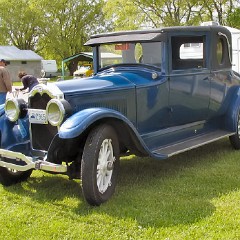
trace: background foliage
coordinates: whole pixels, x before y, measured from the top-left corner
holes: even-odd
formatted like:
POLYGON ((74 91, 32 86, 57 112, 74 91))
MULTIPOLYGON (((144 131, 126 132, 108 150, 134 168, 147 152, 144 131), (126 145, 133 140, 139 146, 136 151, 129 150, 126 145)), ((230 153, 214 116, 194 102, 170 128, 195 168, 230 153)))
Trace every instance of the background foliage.
MULTIPOLYGON (((89 39, 90 35, 108 31, 113 31, 168 26, 200 25, 204 21, 216 21, 223 25, 240 28, 239 17, 240 19, 240 0, 130 0, 45 0, 0 0, 0 28, 1 34, 0 45, 13 45, 23 50, 33 50, 45 59, 55 59, 60 63, 62 59, 83 51, 92 51, 83 45, 89 39)), ((74 67, 69 62, 69 70, 74 67)))

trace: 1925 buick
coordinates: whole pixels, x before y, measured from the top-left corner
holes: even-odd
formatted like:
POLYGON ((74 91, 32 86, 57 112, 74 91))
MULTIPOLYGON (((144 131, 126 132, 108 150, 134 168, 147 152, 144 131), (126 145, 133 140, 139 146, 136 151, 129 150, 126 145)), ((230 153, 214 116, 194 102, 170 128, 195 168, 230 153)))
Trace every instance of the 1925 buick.
POLYGON ((240 106, 240 79, 238 74, 232 71, 231 58, 231 34, 226 28, 219 26, 202 26, 200 27, 175 27, 149 30, 120 32, 95 35, 85 44, 92 47, 94 58, 94 76, 87 79, 77 79, 47 84, 38 84, 29 94, 27 103, 21 99, 8 99, 0 112, 0 132, 1 136, 0 163, 0 182, 6 186, 26 180, 31 174, 33 170, 41 170, 49 172, 65 174, 71 179, 81 178, 81 185, 84 197, 90 205, 99 205, 108 200, 114 192, 120 165, 119 157, 128 154, 134 154, 138 156, 150 156, 157 159, 164 159, 176 154, 189 150, 228 136, 235 150, 240 148, 240 120, 239 116, 240 106), (197 47, 198 51, 193 51, 197 47))

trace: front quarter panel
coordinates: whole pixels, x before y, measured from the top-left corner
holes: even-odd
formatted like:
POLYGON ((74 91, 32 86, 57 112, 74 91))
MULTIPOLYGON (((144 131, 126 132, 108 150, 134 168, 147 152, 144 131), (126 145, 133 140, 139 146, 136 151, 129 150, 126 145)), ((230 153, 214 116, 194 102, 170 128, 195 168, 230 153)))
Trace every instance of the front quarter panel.
POLYGON ((89 109, 85 109, 76 113, 66 120, 62 125, 59 130, 59 137, 64 139, 68 139, 76 137, 83 133, 85 129, 86 129, 92 124, 101 119, 108 118, 113 118, 124 121, 129 126, 136 132, 136 131, 132 123, 124 116, 118 112, 110 109, 102 108, 93 108, 89 109))

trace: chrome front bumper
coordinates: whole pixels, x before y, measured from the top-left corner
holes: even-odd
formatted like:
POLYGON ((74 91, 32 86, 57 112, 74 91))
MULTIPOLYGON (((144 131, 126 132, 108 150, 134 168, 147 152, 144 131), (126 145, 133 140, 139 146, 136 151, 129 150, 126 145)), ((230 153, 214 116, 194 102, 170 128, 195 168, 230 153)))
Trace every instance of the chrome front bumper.
POLYGON ((39 160, 33 157, 25 156, 24 154, 3 149, 0 149, 0 166, 3 167, 18 171, 26 171, 31 169, 47 171, 57 173, 63 173, 63 174, 67 172, 67 166, 58 164, 51 163, 44 160, 39 160), (21 163, 25 161, 26 165, 23 165, 17 164, 17 162, 21 163), (11 160, 14 160, 16 163, 11 163, 11 160))

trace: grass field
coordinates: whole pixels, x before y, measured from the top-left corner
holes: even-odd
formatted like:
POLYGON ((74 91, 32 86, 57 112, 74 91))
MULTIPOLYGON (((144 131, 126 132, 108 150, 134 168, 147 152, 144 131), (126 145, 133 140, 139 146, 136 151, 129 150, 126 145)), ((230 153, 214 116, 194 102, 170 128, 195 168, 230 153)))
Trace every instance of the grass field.
POLYGON ((179 239, 218 239, 231 240, 240 239, 240 152, 233 150, 227 138, 220 141, 182 154, 163 161, 146 158, 130 157, 122 159, 119 180, 115 195, 106 203, 99 207, 91 207, 84 200, 81 192, 80 181, 69 181, 66 176, 54 175, 35 171, 27 182, 8 187, 0 186, 0 200, 1 204, 0 223, 0 239, 8 240, 19 239, 62 239, 97 239, 101 240, 146 239, 164 239, 168 240, 179 239))

